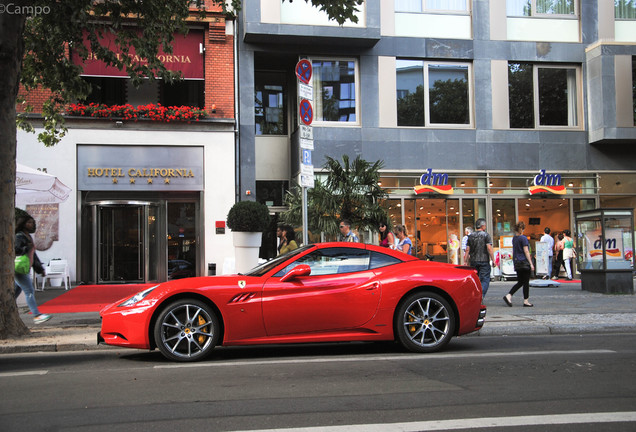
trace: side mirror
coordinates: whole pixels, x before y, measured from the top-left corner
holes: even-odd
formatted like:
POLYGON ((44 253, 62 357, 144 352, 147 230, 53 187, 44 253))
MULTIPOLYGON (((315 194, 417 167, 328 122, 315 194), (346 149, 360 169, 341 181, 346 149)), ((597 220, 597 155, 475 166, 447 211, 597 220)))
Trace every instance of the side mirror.
POLYGON ((281 278, 281 282, 286 282, 294 280, 298 277, 307 276, 311 274, 311 269, 308 265, 304 264, 300 264, 292 269, 281 278))

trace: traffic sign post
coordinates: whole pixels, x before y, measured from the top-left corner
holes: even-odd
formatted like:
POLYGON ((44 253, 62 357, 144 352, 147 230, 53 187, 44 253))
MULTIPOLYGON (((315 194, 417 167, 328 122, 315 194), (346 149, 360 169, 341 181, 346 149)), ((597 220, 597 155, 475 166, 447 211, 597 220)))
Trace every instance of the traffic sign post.
POLYGON ((302 59, 296 64, 295 73, 298 79, 298 93, 299 101, 298 105, 299 121, 299 133, 300 137, 299 142, 300 165, 299 182, 302 189, 302 209, 303 241, 304 245, 308 243, 308 222, 307 199, 307 188, 314 188, 314 172, 312 160, 312 152, 314 148, 313 137, 313 129, 311 125, 313 121, 313 108, 312 104, 313 96, 313 88, 311 80, 312 76, 312 65, 310 60, 306 59, 302 59))

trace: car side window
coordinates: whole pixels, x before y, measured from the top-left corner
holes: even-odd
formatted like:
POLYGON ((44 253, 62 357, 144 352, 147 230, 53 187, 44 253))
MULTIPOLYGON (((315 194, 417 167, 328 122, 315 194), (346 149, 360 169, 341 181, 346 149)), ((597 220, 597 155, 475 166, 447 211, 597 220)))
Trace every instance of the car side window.
POLYGON ((337 248, 326 248, 317 250, 298 259, 274 275, 280 278, 293 268, 301 264, 307 264, 311 269, 311 276, 338 274, 369 270, 370 261, 369 252, 363 249, 337 248))
POLYGON ((373 251, 370 258, 370 269, 374 269, 383 267, 403 262, 397 258, 381 253, 373 251))

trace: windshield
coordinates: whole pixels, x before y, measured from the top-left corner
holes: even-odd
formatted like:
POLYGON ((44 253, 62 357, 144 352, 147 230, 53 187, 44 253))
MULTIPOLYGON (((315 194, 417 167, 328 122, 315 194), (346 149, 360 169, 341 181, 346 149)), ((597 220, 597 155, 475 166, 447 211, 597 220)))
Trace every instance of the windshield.
POLYGON ((250 271, 244 274, 247 276, 262 276, 268 272, 282 263, 295 256, 306 251, 307 250, 314 247, 313 245, 306 245, 286 253, 278 256, 250 270, 250 271))

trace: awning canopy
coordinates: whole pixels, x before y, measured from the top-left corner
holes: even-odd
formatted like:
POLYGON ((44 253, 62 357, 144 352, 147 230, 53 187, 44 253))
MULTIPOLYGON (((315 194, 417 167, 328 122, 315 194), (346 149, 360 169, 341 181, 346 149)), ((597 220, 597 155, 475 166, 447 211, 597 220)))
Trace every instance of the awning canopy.
POLYGON ((71 191, 71 189, 65 185, 56 177, 50 174, 16 163, 16 205, 22 206, 28 204, 41 204, 58 203, 66 201, 71 191))
MULTIPOLYGON (((204 65, 202 45, 204 41, 203 31, 197 30, 190 30, 187 35, 175 34, 172 45, 174 53, 170 54, 164 53, 160 48, 158 57, 169 71, 181 71, 183 79, 204 79, 204 65)), ((120 70, 97 59, 89 52, 88 58, 83 62, 75 52, 71 51, 72 60, 74 64, 83 65, 83 75, 107 77, 129 77, 125 70, 120 70)), ((124 56, 115 41, 116 35, 107 32, 100 41, 100 45, 109 48, 119 56, 124 56)), ((147 62, 147 60, 136 55, 133 46, 128 54, 135 61, 141 63, 147 62)), ((89 42, 85 39, 84 46, 89 47, 89 42)))

